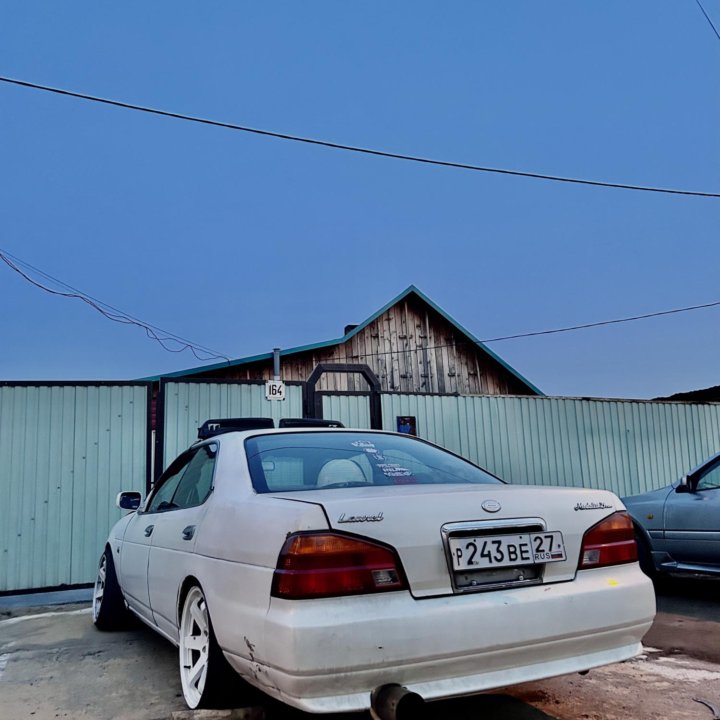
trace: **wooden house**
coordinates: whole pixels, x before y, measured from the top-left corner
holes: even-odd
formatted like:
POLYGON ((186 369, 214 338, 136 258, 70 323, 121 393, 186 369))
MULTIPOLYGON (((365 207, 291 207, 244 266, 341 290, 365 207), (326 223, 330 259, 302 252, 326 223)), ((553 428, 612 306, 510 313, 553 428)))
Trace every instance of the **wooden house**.
MULTIPOLYGON (((285 381, 306 381, 318 366, 328 364, 367 365, 377 378, 380 391, 420 394, 483 395, 543 395, 537 388, 487 347, 418 289, 412 285, 360 324, 346 326, 342 338, 281 350, 281 378, 285 381)), ((167 379, 267 380, 273 378, 273 353, 268 353, 162 375, 167 379)), ((317 390, 343 392, 364 391, 368 386, 361 374, 325 372, 317 383, 317 390)))

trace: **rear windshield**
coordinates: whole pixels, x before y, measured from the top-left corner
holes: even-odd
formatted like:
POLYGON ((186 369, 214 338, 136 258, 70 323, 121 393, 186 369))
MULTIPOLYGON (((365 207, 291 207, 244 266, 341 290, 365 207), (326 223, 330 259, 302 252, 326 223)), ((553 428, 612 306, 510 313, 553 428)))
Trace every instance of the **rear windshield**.
POLYGON ((499 484, 500 480, 469 462, 416 438, 398 435, 352 432, 318 432, 273 434, 247 438, 245 445, 253 486, 257 492, 281 492, 350 487, 421 484, 426 485, 453 484, 499 484))

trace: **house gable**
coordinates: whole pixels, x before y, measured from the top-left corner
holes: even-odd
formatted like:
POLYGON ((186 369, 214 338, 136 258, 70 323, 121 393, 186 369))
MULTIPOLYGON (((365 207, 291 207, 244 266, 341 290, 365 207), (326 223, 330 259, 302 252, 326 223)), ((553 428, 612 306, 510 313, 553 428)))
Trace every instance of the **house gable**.
MULTIPOLYGON (((480 394, 543 395, 538 389, 470 333, 413 285, 357 326, 350 326, 347 333, 341 338, 281 351, 282 378, 286 380, 306 380, 319 363, 348 363, 368 365, 379 378, 382 392, 430 393, 472 395, 480 394)), ((272 375, 272 352, 225 363, 220 363, 167 374, 164 378, 207 378, 250 380, 270 379, 272 375)), ((329 373, 322 377, 317 389, 329 391, 361 391, 367 388, 360 376, 329 373)))

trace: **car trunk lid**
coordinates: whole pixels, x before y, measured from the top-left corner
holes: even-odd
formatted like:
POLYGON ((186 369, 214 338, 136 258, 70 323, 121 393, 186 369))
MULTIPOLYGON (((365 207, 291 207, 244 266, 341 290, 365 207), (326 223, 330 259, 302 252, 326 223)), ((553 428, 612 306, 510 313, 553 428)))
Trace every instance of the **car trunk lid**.
POLYGON ((316 503, 324 509, 330 527, 335 530, 376 540, 391 546, 397 551, 414 597, 423 597, 541 582, 549 583, 570 580, 575 576, 584 531, 623 506, 613 493, 585 489, 493 484, 471 485, 442 485, 340 488, 275 495, 288 500, 316 503), (553 542, 555 557, 545 554, 549 561, 529 564, 517 554, 527 550, 527 535, 561 533, 545 541, 544 552, 553 542), (456 562, 466 563, 474 548, 473 565, 458 569, 456 562), (560 540, 564 548, 564 558, 557 553, 560 540), (451 560, 459 551, 463 561, 451 560), (493 563, 491 555, 503 561, 493 563))

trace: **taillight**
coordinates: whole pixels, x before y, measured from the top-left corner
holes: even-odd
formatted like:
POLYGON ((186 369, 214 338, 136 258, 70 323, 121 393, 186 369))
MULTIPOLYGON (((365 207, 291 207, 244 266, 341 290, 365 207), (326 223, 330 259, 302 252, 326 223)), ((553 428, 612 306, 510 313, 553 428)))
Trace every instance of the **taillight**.
POLYGON ((579 569, 584 569, 633 562, 638 559, 637 548, 632 521, 627 512, 619 511, 608 517, 586 531, 583 539, 579 569))
POLYGON ((376 543, 330 532, 298 533, 288 537, 280 553, 272 584, 272 596, 289 599, 301 599, 372 593, 404 589, 407 585, 399 560, 394 550, 376 543))

